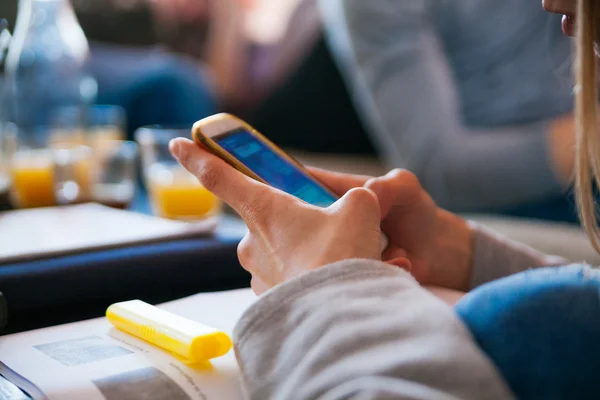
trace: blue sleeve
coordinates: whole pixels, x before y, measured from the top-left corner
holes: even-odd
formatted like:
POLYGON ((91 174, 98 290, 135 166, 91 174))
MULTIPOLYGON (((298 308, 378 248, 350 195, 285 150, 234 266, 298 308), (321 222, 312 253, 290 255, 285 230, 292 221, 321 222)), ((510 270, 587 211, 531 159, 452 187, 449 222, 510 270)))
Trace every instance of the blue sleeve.
POLYGON ((600 272, 587 266, 571 266, 536 269, 521 273, 483 285, 466 296, 457 304, 456 310, 475 338, 479 346, 493 362, 517 397, 523 399, 574 399, 597 398, 600 391, 600 381, 597 376, 600 366, 600 272))

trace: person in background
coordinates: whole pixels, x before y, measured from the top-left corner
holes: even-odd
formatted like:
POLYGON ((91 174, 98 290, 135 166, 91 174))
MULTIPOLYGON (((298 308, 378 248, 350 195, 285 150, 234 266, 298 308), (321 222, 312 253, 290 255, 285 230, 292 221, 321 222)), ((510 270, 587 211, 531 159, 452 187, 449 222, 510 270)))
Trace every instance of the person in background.
MULTIPOLYGON (((556 16, 543 13, 537 0, 482 1, 477 0, 445 1, 325 0, 321 2, 329 42, 374 144, 389 165, 408 169, 415 173, 438 204, 455 212, 495 212, 513 215, 575 222, 574 204, 567 192, 573 169, 571 153, 562 150, 574 144, 574 122, 571 114, 572 96, 569 64, 571 60, 570 40, 562 35, 556 16)), ((344 133, 335 133, 342 140, 344 133)))
MULTIPOLYGON (((138 125, 136 115, 156 116, 163 120, 171 114, 174 121, 187 121, 199 106, 211 100, 215 108, 239 115, 282 146, 317 152, 374 154, 373 146, 364 129, 324 38, 317 0, 165 0, 124 2, 117 0, 75 1, 84 30, 91 35, 97 73, 100 77, 102 101, 113 101, 119 95, 124 95, 128 103, 139 103, 155 83, 162 92, 167 81, 175 88, 167 91, 164 102, 156 98, 142 102, 146 106, 157 101, 160 112, 134 112, 133 128, 138 125), (152 47, 152 43, 161 43, 169 52, 152 47), (344 141, 337 138, 334 132, 344 132, 344 141), (106 96, 103 89, 106 85, 111 88, 106 96), (181 90, 180 100, 172 97, 181 90), (118 70, 124 63, 126 72, 118 70), (114 43, 128 43, 122 47, 114 43)), ((207 113, 196 111, 196 120, 207 113)))
POLYGON ((122 106, 126 110, 128 126, 128 138, 132 138, 134 132, 138 127, 155 124, 173 126, 189 127, 199 118, 206 117, 218 111, 218 101, 212 89, 212 84, 207 75, 199 73, 197 63, 188 58, 171 54, 158 48, 140 48, 95 42, 91 42, 91 70, 99 85, 97 102, 101 104, 114 104, 122 106))
POLYGON ((239 115, 268 137, 284 147, 327 153, 374 154, 373 147, 354 108, 338 69, 333 60, 323 34, 320 11, 316 0, 250 0, 202 1, 184 0, 173 2, 166 0, 157 0, 151 3, 162 40, 189 54, 196 54, 205 64, 215 83, 215 92, 223 110, 239 115), (343 140, 338 136, 338 132, 344 132, 343 140))
MULTIPOLYGON (((252 287, 262 297, 243 315, 235 330, 236 351, 248 397, 252 399, 509 399, 597 399, 600 388, 596 373, 600 368, 600 271, 585 265, 565 266, 565 260, 542 254, 439 208, 412 172, 397 169, 382 177, 374 178, 313 170, 314 174, 342 197, 328 209, 313 207, 292 196, 247 177, 188 139, 178 138, 170 144, 173 155, 208 188, 237 210, 250 228, 237 250, 241 263, 252 275, 252 287), (391 245, 380 254, 380 231, 386 232, 391 245)), ((580 0, 575 14, 575 0, 545 0, 546 9, 566 14, 563 25, 566 32, 572 32, 575 19, 578 31, 576 110, 577 145, 560 148, 569 157, 576 157, 576 193, 583 224, 595 249, 600 252, 600 230, 593 187, 600 179, 600 149, 597 74, 593 39, 599 44, 600 5, 594 0, 580 0)))
MULTIPOLYGON (((154 124, 180 126, 189 126, 199 118, 213 114, 219 110, 219 100, 205 66, 201 66, 190 56, 171 52, 157 45, 159 39, 150 7, 144 0, 124 2, 119 0, 98 0, 88 1, 74 0, 74 6, 86 34, 90 37, 91 59, 91 69, 99 84, 98 103, 120 105, 126 110, 128 119, 128 136, 131 138, 135 129, 141 126, 154 124)), ((203 26, 201 14, 190 12, 190 18, 198 18, 199 26, 203 26)))
MULTIPOLYGON (((144 117, 172 123, 187 124, 217 110, 233 112, 251 121, 257 121, 262 126, 272 126, 283 115, 289 115, 288 111, 305 107, 294 99, 294 94, 284 96, 290 109, 283 113, 277 111, 281 91, 286 92, 287 81, 293 76, 304 58, 309 57, 321 34, 316 0, 259 1, 255 0, 156 0, 152 1, 138 0, 137 8, 147 8, 151 16, 155 40, 170 49, 171 54, 155 47, 118 47, 113 44, 92 42, 94 72, 99 78, 102 101, 132 104, 137 107, 130 107, 134 126, 139 126, 144 117)), ((93 26, 97 36, 106 38, 105 22, 96 18, 87 18, 85 24, 93 26)), ((86 2, 89 16, 96 14, 86 2)), ((114 7, 122 3, 117 0, 110 0, 114 7)), ((106 5, 106 0, 98 0, 97 3, 106 5)), ((132 36, 139 42, 139 33, 132 36)))
POLYGON ((160 39, 189 54, 195 54, 206 64, 214 82, 217 95, 225 108, 246 113, 253 111, 287 76, 316 40, 318 29, 316 0, 282 0, 278 2, 254 0, 154 0, 149 3, 153 13, 160 39))

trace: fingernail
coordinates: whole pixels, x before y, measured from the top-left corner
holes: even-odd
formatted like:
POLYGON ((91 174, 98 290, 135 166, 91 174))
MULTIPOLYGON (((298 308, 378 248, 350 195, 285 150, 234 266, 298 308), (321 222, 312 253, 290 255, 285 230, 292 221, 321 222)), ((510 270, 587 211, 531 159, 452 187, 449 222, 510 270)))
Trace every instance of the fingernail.
POLYGON ((171 153, 174 157, 179 158, 180 152, 180 146, 177 140, 175 139, 171 139, 169 143, 169 149, 171 153))

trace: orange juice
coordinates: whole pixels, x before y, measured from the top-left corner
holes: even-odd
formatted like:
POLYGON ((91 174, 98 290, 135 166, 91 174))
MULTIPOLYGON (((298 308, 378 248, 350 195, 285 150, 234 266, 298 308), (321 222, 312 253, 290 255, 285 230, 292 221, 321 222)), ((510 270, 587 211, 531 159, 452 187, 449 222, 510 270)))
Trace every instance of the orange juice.
POLYGON ((180 167, 165 168, 158 165, 154 165, 150 169, 148 177, 149 190, 154 210, 156 214, 164 218, 187 220, 196 220, 208 217, 214 215, 220 208, 220 201, 210 192, 197 182, 196 178, 180 167))
POLYGON ((86 141, 86 135, 84 129, 73 129, 69 130, 65 129, 55 129, 51 134, 49 138, 49 143, 50 147, 55 148, 63 148, 67 146, 76 146, 85 145, 86 141))
POLYGON ((117 127, 106 126, 104 127, 93 127, 88 130, 88 142, 90 147, 95 148, 101 147, 108 143, 116 141, 124 140, 125 136, 123 131, 117 127))
POLYGON ((56 198, 54 172, 54 165, 52 155, 49 151, 43 150, 18 152, 13 157, 11 168, 11 176, 12 180, 11 195, 16 206, 20 208, 25 208, 51 206, 56 204, 56 198))

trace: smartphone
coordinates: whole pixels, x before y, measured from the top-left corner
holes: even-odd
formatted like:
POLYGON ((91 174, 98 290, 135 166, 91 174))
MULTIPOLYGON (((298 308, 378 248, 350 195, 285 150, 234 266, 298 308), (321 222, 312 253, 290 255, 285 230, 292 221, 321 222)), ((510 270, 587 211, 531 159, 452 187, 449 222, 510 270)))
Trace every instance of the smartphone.
MULTIPOLYGON (((311 175, 304 166, 261 134, 251 126, 242 120, 230 114, 222 113, 201 120, 195 123, 192 129, 193 140, 213 153, 241 172, 252 178, 295 196, 309 204, 321 207, 328 207, 340 198, 324 184, 311 175)), ((382 250, 387 246, 387 238, 382 233, 382 250)))

